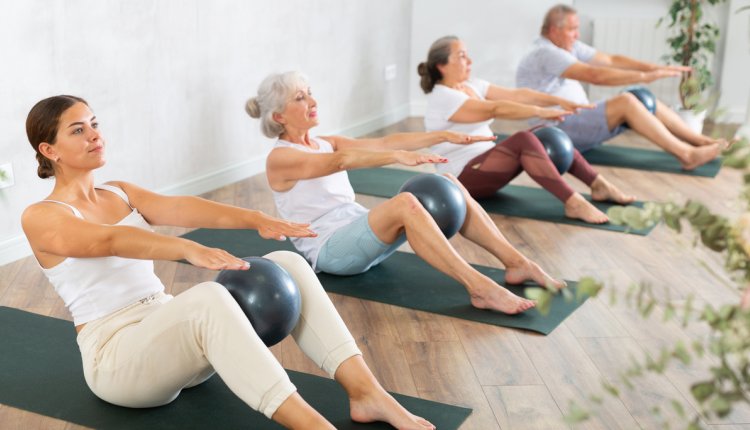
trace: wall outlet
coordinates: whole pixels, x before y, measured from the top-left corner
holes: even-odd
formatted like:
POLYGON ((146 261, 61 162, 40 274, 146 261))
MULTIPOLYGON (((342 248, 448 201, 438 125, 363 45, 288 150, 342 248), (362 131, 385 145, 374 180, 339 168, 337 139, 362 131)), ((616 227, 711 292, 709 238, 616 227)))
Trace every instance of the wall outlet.
POLYGON ((395 79, 397 75, 397 65, 395 64, 389 64, 391 65, 387 65, 384 69, 384 77, 385 81, 390 81, 395 79))
POLYGON ((14 185, 14 177, 12 167, 12 163, 7 163, 0 165, 0 189, 7 188, 14 185))

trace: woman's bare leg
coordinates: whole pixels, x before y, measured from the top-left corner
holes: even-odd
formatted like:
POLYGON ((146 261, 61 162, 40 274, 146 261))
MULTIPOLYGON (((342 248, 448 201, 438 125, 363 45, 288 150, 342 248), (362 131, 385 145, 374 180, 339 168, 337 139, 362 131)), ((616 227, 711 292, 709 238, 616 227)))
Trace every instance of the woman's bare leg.
POLYGON ((436 223, 419 202, 415 196, 410 193, 401 193, 393 198, 377 206, 370 211, 368 219, 369 224, 376 236, 385 243, 393 243, 404 231, 409 243, 416 253, 429 264, 462 284, 470 295, 472 305, 478 308, 495 310, 509 314, 520 313, 534 306, 534 302, 515 295, 472 267, 458 254, 439 229, 436 223))
POLYGON ((513 284, 517 284, 530 280, 542 285, 558 288, 564 287, 565 283, 550 276, 537 265, 522 254, 510 244, 486 212, 476 200, 472 198, 464 186, 453 175, 444 175, 455 183, 461 190, 467 202, 467 213, 465 221, 460 231, 463 236, 490 252, 502 262, 506 268, 506 282, 513 284))
POLYGON ((398 429, 431 430, 436 428, 430 422, 421 417, 413 415, 402 406, 387 392, 383 388, 375 378, 363 359, 361 355, 355 355, 342 363, 336 371, 334 377, 344 388, 350 400, 350 413, 353 421, 365 423, 380 421, 386 422, 398 429))
POLYGON ((290 429, 334 429, 336 428, 307 403, 299 394, 295 392, 282 403, 273 415, 272 419, 283 426, 290 429))

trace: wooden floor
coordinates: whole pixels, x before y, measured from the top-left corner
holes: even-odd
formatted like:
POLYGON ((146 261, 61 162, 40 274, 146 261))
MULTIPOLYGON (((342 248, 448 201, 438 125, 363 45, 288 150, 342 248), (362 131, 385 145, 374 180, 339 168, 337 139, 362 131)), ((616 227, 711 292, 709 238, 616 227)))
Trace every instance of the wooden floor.
MULTIPOLYGON (((563 421, 572 401, 585 405, 590 394, 602 394, 601 381, 617 383, 620 373, 630 365, 630 357, 642 357, 678 340, 689 342, 706 334, 706 328, 694 324, 685 329, 676 324, 661 324, 659 308, 651 320, 645 320, 621 300, 612 305, 606 292, 599 299, 590 300, 548 336, 491 326, 337 295, 330 295, 363 351, 365 358, 387 390, 473 408, 462 429, 548 429, 569 428, 563 421)), ((692 245, 692 234, 676 235, 662 225, 645 237, 493 215, 494 221, 516 247, 557 277, 574 280, 587 275, 605 281, 607 290, 623 293, 631 283, 643 281, 651 283, 659 295, 681 301, 693 294, 699 303, 722 303, 738 301, 739 293, 725 275, 713 275, 706 265, 721 273, 721 261, 709 251, 692 245)), ((705 361, 671 369, 662 377, 650 376, 642 379, 634 391, 625 390, 618 399, 607 395, 595 418, 574 428, 597 429, 663 428, 660 420, 649 412, 656 405, 673 428, 680 428, 681 421, 669 405, 669 399, 677 399, 691 415, 695 410, 689 388, 691 382, 706 375, 709 363, 705 361)), ((645 200, 697 198, 724 215, 735 215, 742 209, 736 200, 742 178, 739 172, 724 168, 715 179, 602 167, 597 169, 614 183, 645 200)), ((54 317, 70 319, 66 309, 44 277, 32 257, 0 267, 0 304, 54 317)), ((263 174, 208 193, 206 198, 275 213, 271 196, 263 174)), ((196 283, 213 278, 216 273, 173 262, 157 262, 157 273, 172 294, 178 294, 196 283)), ((82 427, 0 405, 0 429, 76 429, 82 427)), ((289 338, 272 349, 286 368, 322 375, 289 338)), ((501 267, 500 262, 460 237, 451 241, 470 262, 501 267)), ((724 421, 705 422, 706 427, 716 430, 750 428, 750 409, 741 409, 724 421)), ((420 119, 411 118, 374 134, 423 129, 420 119)), ((649 145, 630 132, 616 139, 616 144, 649 145)), ((524 124, 509 122, 496 124, 496 131, 515 131, 524 124)), ((358 201, 370 208, 383 199, 358 195, 358 201)), ((515 183, 533 185, 528 177, 519 177, 515 183)), ((185 230, 160 228, 161 232, 180 234, 185 230)), ((569 180, 578 190, 585 191, 574 179, 569 180)))

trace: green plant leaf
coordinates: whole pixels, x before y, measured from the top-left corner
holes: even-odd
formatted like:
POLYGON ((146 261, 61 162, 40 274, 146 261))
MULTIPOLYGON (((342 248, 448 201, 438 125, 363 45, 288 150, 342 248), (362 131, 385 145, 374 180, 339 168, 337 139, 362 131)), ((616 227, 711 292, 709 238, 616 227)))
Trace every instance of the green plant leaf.
POLYGON ((547 315, 549 312, 553 293, 545 288, 533 287, 529 288, 526 288, 524 292, 525 296, 530 300, 536 301, 536 309, 543 315, 547 315))
POLYGON ((702 403, 712 395, 713 395, 715 391, 715 384, 711 381, 709 382, 703 382, 697 383, 692 385, 690 389, 692 394, 695 399, 702 403))

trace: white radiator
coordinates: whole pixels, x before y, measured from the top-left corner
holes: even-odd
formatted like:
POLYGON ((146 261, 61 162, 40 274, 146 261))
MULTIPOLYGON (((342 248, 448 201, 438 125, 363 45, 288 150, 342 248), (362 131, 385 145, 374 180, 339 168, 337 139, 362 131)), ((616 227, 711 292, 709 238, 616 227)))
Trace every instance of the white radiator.
MULTIPOLYGON (((604 53, 625 55, 643 61, 664 64, 662 57, 668 50, 667 42, 668 32, 664 22, 660 27, 656 28, 656 20, 625 18, 597 18, 592 21, 593 46, 604 53)), ((679 85, 679 78, 664 78, 646 85, 653 92, 656 97, 670 106, 679 103, 678 89, 679 85)), ((618 93, 623 87, 610 87, 589 85, 589 98, 593 102, 608 98, 618 93)))

